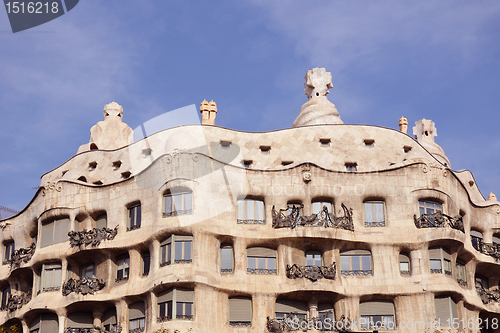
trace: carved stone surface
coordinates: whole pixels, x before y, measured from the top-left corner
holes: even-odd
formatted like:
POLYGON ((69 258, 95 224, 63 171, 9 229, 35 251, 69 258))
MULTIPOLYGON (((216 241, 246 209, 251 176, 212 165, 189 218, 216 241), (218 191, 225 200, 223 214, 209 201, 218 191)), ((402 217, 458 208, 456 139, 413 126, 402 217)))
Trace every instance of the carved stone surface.
POLYGON ((334 263, 330 266, 299 266, 295 264, 291 266, 287 264, 286 273, 287 277, 291 279, 302 278, 306 278, 314 282, 320 279, 324 278, 334 280, 336 272, 336 264, 334 263))
POLYGON ((461 216, 452 217, 448 215, 444 214, 440 212, 438 212, 431 215, 424 214, 418 218, 414 214, 414 222, 417 228, 450 228, 458 230, 465 233, 463 220, 461 216))
POLYGON ((72 292, 79 293, 83 295, 92 294, 103 289, 106 285, 105 281, 101 279, 93 278, 89 278, 75 279, 71 278, 63 284, 62 288, 62 292, 64 296, 68 295, 72 292))
POLYGON ((450 163, 442 148, 433 140, 437 135, 435 124, 432 120, 428 120, 424 118, 424 119, 415 122, 415 127, 413 127, 413 133, 418 142, 425 148, 440 162, 445 165, 449 167, 450 163))
POLYGON ((6 261, 10 264, 10 269, 16 269, 20 267, 21 263, 25 263, 29 262, 34 254, 36 248, 36 244, 32 243, 29 248, 21 248, 17 250, 14 251, 12 255, 10 260, 6 261))
POLYGON ((10 222, 5 221, 1 221, 0 224, 0 229, 4 230, 7 226, 11 224, 10 222))
POLYGON ((493 257, 496 261, 500 261, 500 245, 495 243, 484 243, 482 239, 471 235, 471 239, 473 247, 478 251, 486 255, 493 257))
POLYGON ((6 306, 10 313, 11 312, 12 312, 18 309, 19 309, 30 301, 32 297, 32 292, 31 290, 26 293, 22 293, 21 295, 11 295, 8 300, 7 306, 6 306))
POLYGON ((109 240, 113 240, 117 234, 118 230, 118 225, 114 229, 106 228, 106 227, 99 229, 95 228, 91 230, 75 231, 70 231, 68 234, 71 247, 74 247, 83 245, 87 246, 90 244, 95 247, 99 245, 102 241, 109 240))
POLYGON ((294 228, 298 226, 319 226, 337 228, 353 231, 354 227, 352 217, 352 209, 349 209, 342 203, 343 215, 338 217, 334 214, 329 212, 326 206, 324 206, 321 212, 317 214, 313 214, 309 216, 301 216, 301 212, 303 208, 303 204, 292 204, 286 209, 280 209, 278 213, 275 209, 274 205, 272 210, 273 228, 294 228))

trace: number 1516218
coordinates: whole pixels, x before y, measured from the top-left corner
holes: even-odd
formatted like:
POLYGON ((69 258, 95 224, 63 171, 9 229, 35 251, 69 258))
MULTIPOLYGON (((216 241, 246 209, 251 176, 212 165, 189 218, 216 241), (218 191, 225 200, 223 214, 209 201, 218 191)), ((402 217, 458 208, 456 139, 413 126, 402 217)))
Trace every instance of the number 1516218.
POLYGON ((51 2, 53 3, 48 2, 44 3, 40 2, 28 2, 27 4, 23 1, 21 2, 8 2, 5 4, 7 9, 8 14, 15 14, 20 13, 25 14, 23 13, 46 14, 51 13, 55 14, 59 12, 59 6, 58 2, 51 2))

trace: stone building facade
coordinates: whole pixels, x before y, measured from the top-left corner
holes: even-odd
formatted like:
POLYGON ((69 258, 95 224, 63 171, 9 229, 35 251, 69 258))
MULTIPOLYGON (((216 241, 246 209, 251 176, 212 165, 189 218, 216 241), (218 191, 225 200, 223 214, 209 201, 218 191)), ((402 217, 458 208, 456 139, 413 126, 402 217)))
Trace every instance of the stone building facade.
POLYGON ((402 117, 399 130, 374 126, 344 124, 335 106, 327 98, 332 76, 318 67, 307 74, 305 86, 309 101, 304 105, 292 128, 262 133, 241 132, 215 126, 216 104, 203 101, 201 108, 204 125, 187 125, 166 129, 132 143, 132 130, 122 122, 124 108, 113 102, 104 108, 105 120, 92 128, 90 143, 79 148, 78 153, 62 165, 42 176, 40 187, 32 201, 19 214, 0 221, 3 264, 0 268, 1 323, 22 327, 22 333, 115 332, 154 332, 162 327, 171 332, 281 332, 305 329, 309 332, 330 331, 448 332, 498 332, 500 309, 500 204, 492 194, 485 201, 469 171, 454 172, 443 150, 435 143, 436 129, 432 120, 417 121, 412 137, 406 134, 408 122, 402 117))

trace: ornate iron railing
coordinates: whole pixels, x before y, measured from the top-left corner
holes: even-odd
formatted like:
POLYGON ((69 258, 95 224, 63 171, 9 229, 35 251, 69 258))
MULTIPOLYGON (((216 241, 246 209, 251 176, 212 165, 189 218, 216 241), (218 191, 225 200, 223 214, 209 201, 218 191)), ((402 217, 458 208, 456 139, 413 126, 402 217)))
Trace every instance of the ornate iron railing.
POLYGON ((10 313, 11 312, 12 312, 18 309, 19 309, 30 301, 32 297, 32 291, 30 290, 29 292, 23 293, 19 295, 10 295, 6 307, 10 313))
POLYGON ((43 288, 42 291, 44 292, 48 292, 59 291, 60 289, 60 287, 49 287, 47 288, 43 288))
POLYGON ((115 327, 117 328, 112 328, 111 330, 107 330, 103 328, 97 327, 99 326, 94 326, 94 330, 98 333, 121 333, 122 331, 122 327, 120 326, 115 327))
POLYGON ((191 320, 193 320, 193 315, 176 315, 176 319, 191 320))
POLYGON ((95 328, 76 328, 66 327, 64 331, 64 333, 92 333, 96 332, 95 328))
POLYGON ((373 222, 365 221, 365 226, 368 227, 385 227, 385 221, 379 222, 373 222))
POLYGON ((500 302, 500 290, 496 289, 492 290, 489 290, 485 289, 479 281, 476 281, 476 290, 481 299, 483 303, 484 304, 488 304, 492 302, 500 302))
POLYGON ((484 243, 482 239, 478 237, 472 236, 471 237, 472 246, 478 251, 486 255, 493 257, 496 261, 500 260, 500 244, 492 243, 484 243))
POLYGON ((459 285, 466 287, 468 286, 467 281, 463 280, 464 279, 457 278, 457 281, 459 285))
MULTIPOLYGON (((140 225, 135 225, 131 227, 129 227, 128 226, 127 231, 132 231, 140 228, 142 226, 140 225)), ((132 332, 131 330, 130 332, 132 332)))
POLYGON ((192 259, 176 259, 175 258, 174 263, 192 263, 192 259))
POLYGON ((75 279, 71 278, 63 284, 62 288, 62 292, 63 296, 67 296, 73 292, 83 294, 81 295, 93 294, 98 291, 102 290, 106 285, 105 281, 102 279, 98 279, 94 277, 88 278, 85 277, 81 279, 75 279))
POLYGON ((137 329, 129 330, 129 333, 140 333, 145 332, 145 328, 135 328, 137 329))
POLYGON ((277 274, 277 270, 275 269, 261 269, 247 268, 247 272, 253 274, 277 274))
POLYGON ((431 267, 430 272, 433 273, 442 273, 442 269, 441 268, 439 269, 432 269, 431 267))
POLYGON ((402 275, 411 275, 410 271, 406 270, 401 270, 400 273, 402 275))
POLYGON ((86 246, 91 245, 94 247, 98 246, 102 241, 113 240, 117 234, 118 230, 118 225, 114 229, 106 228, 107 227, 97 229, 97 228, 90 230, 76 231, 72 231, 68 232, 69 239, 71 247, 75 247, 83 245, 86 246))
POLYGON ((161 263, 160 262, 160 267, 162 267, 167 266, 171 264, 171 261, 166 261, 161 263))
POLYGON ((424 214, 417 218, 414 214, 414 223, 417 228, 450 228, 461 231, 461 232, 465 233, 463 220, 461 216, 452 217, 441 212, 437 212, 430 215, 424 214))
POLYGON ((251 321, 230 321, 229 324, 232 327, 251 327, 251 321))
POLYGON ((129 279, 127 275, 126 277, 115 278, 115 282, 119 282, 128 280, 129 279))
POLYGON ((280 209, 277 212, 273 205, 272 214, 273 228, 294 228, 300 226, 319 226, 337 228, 353 231, 354 229, 352 214, 352 208, 349 209, 342 203, 343 215, 341 216, 337 216, 333 213, 328 212, 328 207, 324 206, 321 212, 307 216, 302 216, 300 211, 304 208, 302 204, 291 204, 285 209, 280 209))
POLYGON ((172 318, 168 316, 160 316, 158 317, 157 318, 157 322, 166 322, 172 320, 172 318))
POLYGON ((314 282, 320 279, 324 278, 334 280, 336 273, 336 264, 334 263, 330 266, 299 266, 295 264, 291 266, 287 264, 286 274, 289 279, 306 278, 314 282))
POLYGON ((6 261, 10 266, 11 271, 20 267, 21 263, 28 263, 34 254, 36 248, 36 244, 32 243, 29 248, 21 248, 13 252, 10 259, 6 261))
POLYGON ((341 274, 344 275, 371 275, 373 274, 372 270, 341 270, 341 274))
POLYGON ((445 275, 452 276, 452 271, 445 270, 445 272, 444 270, 445 275))
POLYGON ((178 210, 170 212, 165 212, 163 213, 163 217, 168 217, 177 216, 181 215, 192 214, 192 210, 190 209, 188 210, 178 210))
POLYGON ((237 219, 237 224, 265 224, 265 220, 255 219, 237 219))
POLYGON ((233 269, 222 269, 221 267, 221 273, 232 273, 233 271, 233 269))
POLYGON ((314 318, 306 319, 294 316, 293 312, 289 317, 285 318, 273 318, 267 317, 267 321, 266 326, 267 330, 272 333, 279 333, 295 331, 304 331, 304 327, 308 328, 312 325, 315 330, 322 331, 333 331, 337 330, 336 327, 352 327, 343 314, 339 322, 335 322, 330 318, 326 317, 320 318, 314 318))

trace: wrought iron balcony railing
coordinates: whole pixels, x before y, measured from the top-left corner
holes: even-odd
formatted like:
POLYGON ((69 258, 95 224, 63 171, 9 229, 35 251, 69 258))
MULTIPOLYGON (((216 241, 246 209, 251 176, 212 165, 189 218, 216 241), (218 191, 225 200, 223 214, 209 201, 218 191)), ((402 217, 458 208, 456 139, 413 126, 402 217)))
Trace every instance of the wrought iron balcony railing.
POLYGON ((484 254, 493 257, 496 261, 500 260, 500 244, 492 243, 484 243, 482 239, 478 237, 472 236, 471 237, 472 246, 478 251, 484 254))
POLYGON ((417 218, 414 214, 414 222, 417 228, 450 228, 461 231, 461 232, 465 233, 463 220, 461 216, 452 217, 441 212, 437 212, 430 215, 424 214, 417 218))
POLYGON ((299 266, 295 264, 291 266, 287 264, 286 274, 289 279, 306 278, 314 282, 320 279, 324 278, 334 280, 336 273, 336 264, 334 263, 330 266, 299 266))
POLYGON ((193 320, 193 315, 176 315, 176 319, 187 320, 193 320))
POLYGON ((128 331, 130 332, 128 333, 141 333, 145 332, 145 328, 136 328, 128 331))
POLYGON ((119 277, 115 278, 115 282, 119 282, 126 281, 129 279, 128 276, 123 276, 125 277, 119 277))
POLYGON ((430 271, 432 273, 442 273, 442 269, 441 268, 437 269, 435 269, 431 268, 430 271))
POLYGON ((160 316, 158 317, 157 318, 157 322, 167 322, 173 319, 169 316, 160 316))
POLYGON ((261 219, 237 219, 237 224, 265 224, 265 220, 261 219))
POLYGON ((71 247, 75 247, 83 245, 86 246, 91 245, 94 247, 98 246, 102 241, 113 240, 117 234, 118 230, 118 225, 114 229, 106 228, 95 228, 91 230, 76 231, 72 231, 68 232, 69 239, 71 247))
POLYGON ((24 292, 19 295, 10 295, 6 307, 10 313, 11 312, 12 312, 18 309, 19 309, 30 301, 32 297, 32 292, 31 290, 25 293, 24 292))
POLYGON ((337 331, 337 327, 352 327, 346 320, 344 315, 342 315, 341 319, 338 323, 327 317, 313 318, 307 319, 295 316, 290 313, 290 317, 282 318, 273 318, 267 317, 267 321, 266 326, 267 330, 272 333, 279 333, 295 331, 305 331, 304 327, 308 328, 312 326, 314 330, 323 331, 337 331))
POLYGON ((480 282, 476 281, 476 290, 481 299, 483 303, 484 304, 488 304, 492 302, 500 302, 500 290, 496 289, 492 290, 488 290, 484 288, 480 282))
POLYGON ((129 227, 128 226, 127 231, 132 231, 140 228, 142 226, 140 225, 135 225, 133 226, 129 227))
POLYGON ((64 331, 64 333, 93 333, 97 331, 93 328, 76 328, 66 327, 64 331))
POLYGON ((171 264, 171 261, 164 261, 166 262, 161 262, 160 264, 160 268, 161 267, 167 266, 171 264))
POLYGON ((339 216, 329 212, 327 207, 323 206, 322 212, 308 216, 302 216, 301 212, 303 208, 303 204, 291 204, 285 209, 280 209, 277 212, 274 205, 272 211, 272 224, 273 228, 294 228, 300 226, 314 226, 319 227, 319 226, 344 229, 350 231, 354 230, 352 215, 352 208, 348 209, 344 204, 341 205, 343 210, 343 215, 339 216))
POLYGON ((410 271, 406 270, 400 270, 400 274, 403 275, 411 275, 410 271))
POLYGON ((445 275, 452 276, 452 271, 445 270, 445 272, 444 270, 445 275))
POLYGON ((176 263, 192 263, 192 259, 176 259, 175 258, 174 263, 178 264, 176 263))
POLYGON ((341 270, 341 274, 344 275, 371 275, 373 274, 372 270, 341 270))
POLYGON ((60 287, 46 287, 48 288, 43 288, 42 291, 44 292, 48 292, 59 291, 60 289, 60 287))
POLYGON ((230 321, 229 324, 232 327, 251 327, 251 321, 230 321))
POLYGON ((275 269, 263 269, 251 268, 247 268, 247 272, 251 274, 277 274, 277 270, 275 269))
POLYGON ((32 243, 29 248, 21 248, 17 250, 14 251, 11 256, 10 260, 7 260, 6 263, 10 264, 10 265, 11 271, 20 267, 21 263, 28 263, 34 254, 36 248, 36 244, 32 243))
POLYGON ((181 215, 192 214, 192 210, 190 209, 188 210, 177 210, 170 212, 165 212, 163 213, 163 217, 168 217, 177 216, 181 215))
POLYGON ((468 286, 467 281, 463 280, 464 279, 457 278, 457 283, 462 286, 465 287, 467 287, 468 286))
POLYGON ((379 222, 373 222, 365 221, 365 226, 368 227, 385 227, 385 221, 379 222))
POLYGON ((73 292, 83 294, 81 295, 93 294, 98 291, 102 290, 106 285, 105 281, 102 279, 98 279, 94 277, 88 278, 85 277, 81 279, 75 279, 71 278, 63 284, 62 288, 62 292, 63 296, 67 296, 73 292))

